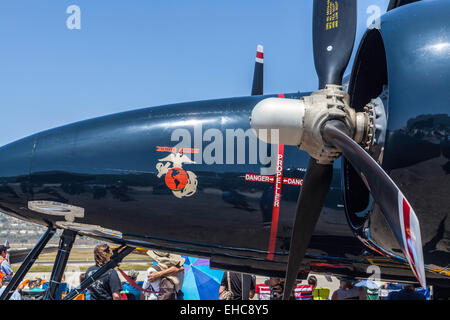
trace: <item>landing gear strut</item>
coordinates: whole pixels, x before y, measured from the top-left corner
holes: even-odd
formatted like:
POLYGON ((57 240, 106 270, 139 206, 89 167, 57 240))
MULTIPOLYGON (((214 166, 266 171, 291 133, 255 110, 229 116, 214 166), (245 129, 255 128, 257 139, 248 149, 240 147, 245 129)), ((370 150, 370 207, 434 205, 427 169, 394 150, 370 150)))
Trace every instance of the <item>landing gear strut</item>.
POLYGON ((49 286, 44 296, 44 300, 55 300, 61 280, 65 270, 71 250, 77 234, 76 232, 69 230, 64 230, 61 236, 59 246, 58 252, 56 257, 49 284, 49 286))

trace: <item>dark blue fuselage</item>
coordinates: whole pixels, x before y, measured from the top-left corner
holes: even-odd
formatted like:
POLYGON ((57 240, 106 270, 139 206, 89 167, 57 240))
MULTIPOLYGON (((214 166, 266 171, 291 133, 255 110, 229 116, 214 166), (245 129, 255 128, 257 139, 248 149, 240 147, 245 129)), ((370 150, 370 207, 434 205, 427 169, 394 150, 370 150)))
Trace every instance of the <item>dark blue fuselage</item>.
MULTIPOLYGON (((269 146, 267 150, 258 151, 256 161, 251 154, 253 141, 249 136, 249 116, 253 108, 263 97, 249 97, 180 104, 148 108, 89 120, 39 133, 6 146, 0 149, 2 190, 0 203, 4 212, 39 223, 63 221, 65 217, 28 210, 28 201, 44 200, 74 205, 85 209, 84 218, 74 218, 76 223, 120 231, 122 235, 120 241, 130 240, 143 241, 173 249, 180 248, 194 254, 207 256, 234 255, 261 260, 267 259, 271 231, 276 232, 274 262, 285 261, 290 237, 292 221, 300 186, 293 184, 282 184, 278 228, 271 228, 274 199, 274 182, 246 181, 246 175, 274 176, 268 159, 277 152, 276 146, 269 146), (197 147, 198 153, 184 153, 194 161, 201 155, 203 159, 192 164, 182 163, 182 170, 195 173, 198 185, 194 195, 179 198, 173 194, 164 175, 158 177, 157 163, 166 163, 160 160, 171 154, 166 148, 173 147, 179 142, 170 140, 174 129, 185 129, 192 137, 192 148, 197 147), (207 163, 208 141, 203 137, 210 129, 218 130, 224 140, 215 152, 223 154, 214 158, 215 163, 207 163), (239 148, 244 140, 245 160, 239 159, 239 148), (242 141, 238 130, 247 134, 242 141), (230 160, 229 153, 234 153, 234 158, 230 160), (259 155, 264 151, 267 157, 259 155)), ((341 257, 346 251, 335 243, 341 237, 354 246, 357 255, 361 249, 359 242, 353 238, 346 222, 340 189, 339 168, 336 168, 335 180, 317 230, 322 240, 331 237, 334 241, 320 241, 327 246, 316 253, 341 257)), ((292 147, 284 147, 283 178, 303 179, 309 158, 307 154, 292 147)))

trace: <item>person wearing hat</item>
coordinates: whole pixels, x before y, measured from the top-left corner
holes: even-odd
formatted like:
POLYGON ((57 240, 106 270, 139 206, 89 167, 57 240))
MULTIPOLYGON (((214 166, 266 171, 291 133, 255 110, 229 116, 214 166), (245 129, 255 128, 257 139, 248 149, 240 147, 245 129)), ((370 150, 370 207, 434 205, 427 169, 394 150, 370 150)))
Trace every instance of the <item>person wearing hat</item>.
POLYGON ((167 282, 174 285, 174 295, 176 300, 182 300, 183 295, 181 290, 184 278, 184 269, 183 265, 186 260, 179 255, 155 250, 148 250, 147 253, 151 259, 157 263, 157 265, 149 267, 142 288, 145 289, 150 289, 156 292, 162 292, 161 294, 151 293, 144 293, 141 297, 147 300, 171 299, 174 297, 169 297, 169 294, 164 294, 164 292, 170 290, 167 288, 163 288, 161 281, 167 282))
MULTIPOLYGON (((141 291, 132 286, 130 283, 126 282, 123 285, 123 291, 127 296, 128 300, 140 300, 141 291)), ((139 274, 138 272, 134 270, 130 270, 127 275, 139 286, 142 287, 143 283, 143 281, 137 281, 138 276, 139 274)))
POLYGON ((331 300, 366 300, 366 293, 363 287, 357 287, 353 285, 354 280, 347 278, 338 278, 340 281, 340 288, 333 293, 331 300))
POLYGON ((0 280, 5 277, 8 281, 12 278, 13 274, 13 272, 9 263, 7 259, 6 259, 8 247, 4 245, 0 245, 0 280))

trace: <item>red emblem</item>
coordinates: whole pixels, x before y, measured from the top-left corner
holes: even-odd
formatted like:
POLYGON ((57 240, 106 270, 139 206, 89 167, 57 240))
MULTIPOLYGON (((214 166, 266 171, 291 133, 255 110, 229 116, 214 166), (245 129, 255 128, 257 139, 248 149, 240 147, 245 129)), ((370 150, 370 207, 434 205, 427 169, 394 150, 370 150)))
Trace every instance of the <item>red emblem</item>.
POLYGON ((165 176, 165 182, 168 188, 172 190, 177 191, 184 189, 187 184, 189 179, 187 174, 185 170, 180 168, 173 168, 169 170, 168 171, 165 176))

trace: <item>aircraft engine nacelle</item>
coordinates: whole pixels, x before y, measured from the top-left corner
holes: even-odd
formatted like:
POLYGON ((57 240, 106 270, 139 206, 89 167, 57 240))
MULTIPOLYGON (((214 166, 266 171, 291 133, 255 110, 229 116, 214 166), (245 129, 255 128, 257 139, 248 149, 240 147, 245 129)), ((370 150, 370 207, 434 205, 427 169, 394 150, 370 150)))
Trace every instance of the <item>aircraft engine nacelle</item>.
MULTIPOLYGON (((355 60, 348 90, 351 100, 350 104, 356 111, 369 110, 373 115, 376 128, 375 138, 369 152, 382 166, 410 201, 420 221, 425 264, 448 264, 440 253, 440 246, 448 246, 450 222, 446 217, 450 209, 448 198, 448 190, 450 183, 449 139, 450 123, 449 111, 450 103, 450 26, 447 21, 450 14, 450 1, 424 1, 400 7, 385 14, 381 19, 381 29, 368 30, 361 41, 355 60)), ((342 166, 345 207, 349 223, 354 231, 380 249, 386 250, 392 255, 402 256, 393 236, 363 182, 345 158, 342 166)))

